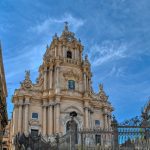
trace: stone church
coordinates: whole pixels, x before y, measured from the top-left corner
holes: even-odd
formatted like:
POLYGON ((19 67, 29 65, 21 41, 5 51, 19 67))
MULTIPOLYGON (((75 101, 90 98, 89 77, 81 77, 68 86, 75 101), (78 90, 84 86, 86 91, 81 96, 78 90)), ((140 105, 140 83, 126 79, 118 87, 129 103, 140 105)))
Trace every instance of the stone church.
POLYGON ((73 32, 69 31, 67 23, 66 23, 60 37, 55 34, 50 45, 47 46, 46 51, 43 57, 43 62, 39 69, 39 75, 37 79, 36 83, 32 83, 30 76, 30 72, 26 70, 24 81, 21 82, 20 88, 16 89, 12 98, 12 101, 14 105, 12 120, 12 136, 14 137, 18 132, 28 134, 41 134, 45 137, 52 137, 58 132, 61 136, 67 133, 68 127, 68 123, 70 120, 70 112, 74 111, 78 115, 73 119, 75 120, 77 129, 88 128, 102 128, 109 129, 111 121, 111 112, 113 111, 113 107, 108 100, 108 96, 105 94, 102 83, 99 86, 99 93, 94 93, 92 89, 92 85, 91 80, 92 75, 89 61, 86 55, 84 59, 82 56, 83 50, 84 48, 80 40, 78 40, 73 32))

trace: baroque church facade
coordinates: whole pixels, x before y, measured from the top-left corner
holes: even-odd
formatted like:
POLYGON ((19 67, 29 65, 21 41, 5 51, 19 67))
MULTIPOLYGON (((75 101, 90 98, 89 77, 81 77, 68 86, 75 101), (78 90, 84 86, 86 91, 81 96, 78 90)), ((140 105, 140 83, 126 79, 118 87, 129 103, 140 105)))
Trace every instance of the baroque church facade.
POLYGON ((25 133, 27 136, 29 133, 38 134, 42 133, 42 136, 49 138, 53 137, 57 132, 61 135, 66 134, 67 130, 68 123, 71 119, 69 114, 73 111, 77 113, 77 115, 74 119, 77 125, 77 129, 89 128, 103 128, 107 129, 111 128, 111 113, 113 110, 112 104, 108 101, 108 97, 105 93, 103 89, 103 84, 99 85, 99 93, 94 93, 92 89, 91 79, 92 75, 89 61, 87 55, 83 60, 82 55, 83 51, 83 47, 80 40, 77 40, 74 33, 69 31, 67 23, 65 24, 64 29, 60 37, 55 34, 50 45, 51 46, 47 46, 46 51, 43 57, 43 62, 39 69, 39 75, 37 79, 36 83, 32 83, 30 76, 30 72, 26 70, 25 79, 21 84, 20 88, 16 89, 12 98, 14 106, 13 114, 11 123, 12 125, 12 135, 14 138, 17 133, 25 133))

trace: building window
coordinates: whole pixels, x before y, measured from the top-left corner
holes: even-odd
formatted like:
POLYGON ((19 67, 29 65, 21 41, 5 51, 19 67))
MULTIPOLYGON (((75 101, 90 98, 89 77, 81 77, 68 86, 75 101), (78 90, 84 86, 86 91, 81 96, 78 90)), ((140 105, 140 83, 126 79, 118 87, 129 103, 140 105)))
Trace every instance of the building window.
POLYGON ((38 119, 38 113, 32 113, 32 119, 38 119))
POLYGON ((31 130, 31 135, 35 137, 39 136, 38 135, 38 130, 32 129, 31 130))
POLYGON ((100 120, 95 120, 95 126, 100 126, 100 120))
POLYGON ((67 51, 67 58, 72 58, 72 52, 71 51, 67 51))
POLYGON ((68 83, 68 89, 74 90, 75 88, 75 81, 73 80, 69 80, 68 83))

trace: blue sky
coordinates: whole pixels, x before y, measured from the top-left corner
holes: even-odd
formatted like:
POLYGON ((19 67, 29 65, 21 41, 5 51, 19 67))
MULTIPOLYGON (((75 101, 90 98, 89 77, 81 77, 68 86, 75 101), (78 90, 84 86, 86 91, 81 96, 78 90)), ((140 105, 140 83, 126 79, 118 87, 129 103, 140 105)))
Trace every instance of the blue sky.
POLYGON ((115 109, 114 113, 119 121, 139 115, 143 106, 144 106, 150 95, 150 14, 150 4, 149 0, 85 0, 54 0, 56 1, 48 0, 0 0, 0 39, 2 43, 4 61, 8 92, 9 94, 7 99, 8 107, 8 113, 10 118, 13 107, 11 100, 14 90, 20 86, 20 82, 24 79, 24 71, 29 69, 31 72, 31 77, 34 82, 38 74, 38 68, 42 61, 43 55, 46 49, 46 45, 50 44, 52 37, 56 32, 60 35, 64 25, 64 21, 68 21, 70 30, 74 32, 78 38, 80 38, 84 47, 84 56, 87 52, 92 65, 93 79, 93 87, 95 91, 98 91, 98 83, 104 83, 104 88, 109 98, 115 109))

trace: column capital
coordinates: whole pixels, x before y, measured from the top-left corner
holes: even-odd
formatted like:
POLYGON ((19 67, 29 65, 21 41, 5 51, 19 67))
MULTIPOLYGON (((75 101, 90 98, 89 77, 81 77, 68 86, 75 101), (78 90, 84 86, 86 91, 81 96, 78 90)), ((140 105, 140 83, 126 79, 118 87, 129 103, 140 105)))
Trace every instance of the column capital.
POLYGON ((25 102, 24 105, 30 105, 30 102, 25 102))
POLYGON ((48 106, 47 101, 43 101, 43 105, 41 106, 46 107, 48 106))
POLYGON ((25 100, 30 100, 31 96, 29 95, 25 95, 25 100))
POLYGON ((89 110, 89 107, 85 106, 84 109, 85 110, 89 110))
POLYGON ((55 69, 55 70, 59 70, 60 68, 60 66, 56 66, 55 69))
POLYGON ((60 105, 60 102, 54 102, 54 106, 60 105))
POLYGON ((53 68, 49 68, 49 71, 53 71, 53 68))
POLYGON ((55 98, 56 103, 57 102, 60 102, 61 96, 59 95, 58 94, 55 98))
POLYGON ((20 106, 21 105, 23 105, 23 101, 24 100, 20 99, 17 104, 20 106))
POLYGON ((25 104, 30 103, 30 97, 25 97, 25 104))
POLYGON ((55 104, 56 103, 52 101, 50 102, 49 102, 48 106, 54 106, 55 104))

